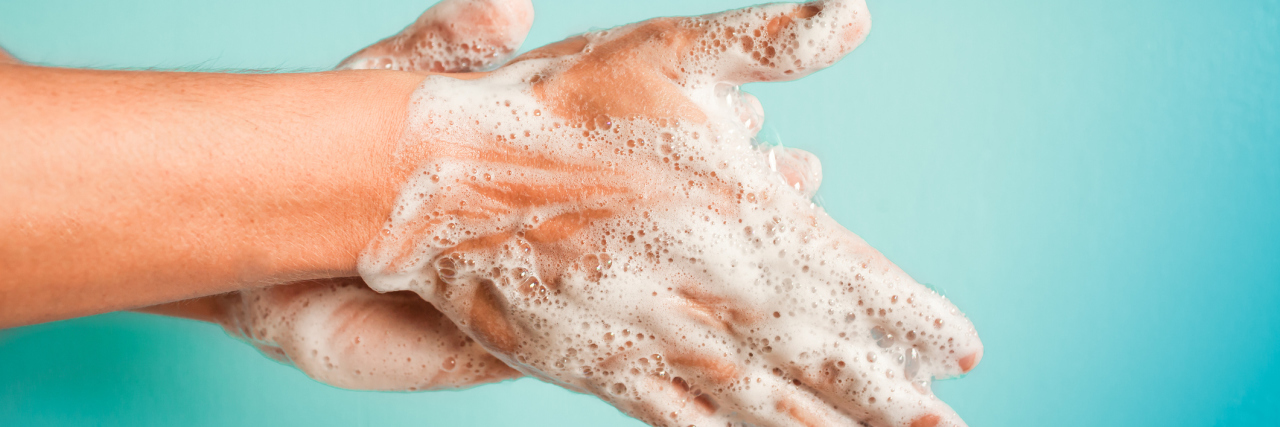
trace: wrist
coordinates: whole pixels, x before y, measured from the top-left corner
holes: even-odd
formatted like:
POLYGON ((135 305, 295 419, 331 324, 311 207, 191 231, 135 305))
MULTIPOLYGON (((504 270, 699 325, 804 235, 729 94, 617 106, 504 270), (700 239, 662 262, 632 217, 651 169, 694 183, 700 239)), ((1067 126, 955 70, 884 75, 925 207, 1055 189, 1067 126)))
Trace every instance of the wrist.
POLYGON ((302 178, 316 180, 302 185, 316 187, 321 193, 321 203, 306 203, 317 210, 302 209, 291 223, 306 226, 318 214, 322 231, 300 229, 293 233, 299 239, 282 242, 293 264, 276 273, 278 281, 355 276, 357 256, 375 236, 389 216, 401 185, 412 171, 411 162, 398 152, 399 142, 405 129, 411 95, 424 77, 413 73, 377 70, 323 73, 342 80, 337 91, 328 98, 327 114, 317 118, 321 128, 313 135, 306 135, 294 144, 302 148, 316 141, 327 141, 329 149, 323 150, 314 174, 302 178))

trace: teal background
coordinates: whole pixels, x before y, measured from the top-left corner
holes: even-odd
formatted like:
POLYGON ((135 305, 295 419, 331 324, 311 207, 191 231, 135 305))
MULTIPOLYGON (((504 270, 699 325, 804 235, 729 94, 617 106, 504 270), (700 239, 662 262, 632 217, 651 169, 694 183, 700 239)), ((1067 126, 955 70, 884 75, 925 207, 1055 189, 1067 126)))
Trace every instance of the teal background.
MULTIPOLYGON (((768 122, 785 144, 814 151, 824 160, 826 176, 821 196, 829 212, 921 281, 940 287, 975 321, 987 348, 982 364, 963 380, 939 382, 935 390, 973 426, 1280 426, 1280 25, 1280 1, 1088 0, 870 0, 875 25, 867 42, 838 66, 795 83, 748 86, 764 102, 768 122)), ((638 426, 599 400, 527 379, 463 391, 410 394, 354 392, 325 387, 231 339, 210 325, 131 314, 112 314, 0 331, 0 425, 236 426, 241 425, 638 426)), ((312 70, 326 68, 360 47, 396 31, 428 6, 424 1, 178 0, 7 0, 0 3, 0 43, 22 59, 54 66, 312 70)), ((748 4, 729 0, 535 0, 538 16, 526 49, 595 27, 607 27, 654 16, 705 13, 748 4)))

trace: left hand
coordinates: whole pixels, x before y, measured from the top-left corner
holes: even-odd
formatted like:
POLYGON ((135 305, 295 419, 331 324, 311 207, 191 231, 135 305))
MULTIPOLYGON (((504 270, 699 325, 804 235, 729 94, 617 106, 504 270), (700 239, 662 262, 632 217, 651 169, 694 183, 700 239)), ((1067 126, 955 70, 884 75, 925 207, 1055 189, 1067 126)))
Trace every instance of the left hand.
MULTIPOLYGON (((277 361, 296 366, 310 377, 333 386, 352 389, 406 391, 459 388, 519 377, 520 373, 490 355, 434 307, 411 293, 380 294, 369 289, 361 279, 355 277, 291 283, 154 307, 142 311, 198 318, 220 324, 232 335, 242 339, 277 361)), ((415 22, 400 33, 368 47, 341 62, 337 69, 386 69, 421 72, 465 72, 487 69, 506 60, 519 47, 532 23, 532 7, 528 0, 445 0, 430 8, 415 22)))
POLYGON ((411 293, 380 294, 370 290, 359 277, 302 282, 244 291, 213 297, 221 313, 216 319, 229 333, 255 346, 265 355, 283 363, 294 365, 316 381, 343 388, 367 390, 409 391, 461 388, 518 377, 522 375, 489 354, 430 304, 411 293))

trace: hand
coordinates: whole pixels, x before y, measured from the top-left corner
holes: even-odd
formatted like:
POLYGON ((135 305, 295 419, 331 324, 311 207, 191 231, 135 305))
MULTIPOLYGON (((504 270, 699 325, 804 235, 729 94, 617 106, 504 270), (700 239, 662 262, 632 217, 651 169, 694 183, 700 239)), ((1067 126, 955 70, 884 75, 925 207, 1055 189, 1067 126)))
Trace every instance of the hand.
POLYGON ((413 97, 410 126, 400 151, 405 159, 426 159, 402 191, 387 227, 362 256, 360 273, 373 288, 384 292, 410 290, 426 298, 496 356, 522 372, 601 397, 627 413, 655 425, 843 425, 904 426, 963 425, 957 414, 931 394, 929 379, 966 373, 979 361, 983 350, 971 323, 946 300, 915 281, 809 201, 820 177, 816 159, 804 152, 758 147, 751 142, 762 114, 757 101, 736 89, 739 83, 796 79, 836 62, 865 38, 871 22, 863 0, 828 0, 800 5, 776 4, 693 18, 663 18, 579 36, 536 50, 489 74, 428 77, 413 97))
POLYGON ((350 278, 296 283, 234 293, 216 297, 223 309, 217 319, 229 333, 255 346, 264 354, 278 361, 295 366, 314 379, 341 388, 370 390, 413 391, 466 387, 518 377, 520 374, 489 354, 428 303, 410 293, 379 294, 369 290, 359 278, 350 278))
MULTIPOLYGON (((513 378, 522 375, 483 350, 431 305, 410 293, 380 294, 369 289, 359 277, 292 283, 172 304, 146 312, 194 317, 222 324, 229 333, 249 343, 273 359, 297 367, 313 379, 338 387, 354 389, 408 391, 466 387, 513 378)), ((420 72, 464 72, 490 67, 509 58, 522 42, 532 22, 532 7, 527 0, 445 0, 425 12, 416 22, 398 34, 377 43, 344 60, 337 69, 391 69, 420 72)))

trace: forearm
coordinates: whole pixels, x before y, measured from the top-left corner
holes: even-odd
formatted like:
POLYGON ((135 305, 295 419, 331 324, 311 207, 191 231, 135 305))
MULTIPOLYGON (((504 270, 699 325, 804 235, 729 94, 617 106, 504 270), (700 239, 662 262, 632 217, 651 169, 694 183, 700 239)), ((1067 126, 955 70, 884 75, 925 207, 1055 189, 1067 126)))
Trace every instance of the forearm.
POLYGON ((230 294, 216 295, 172 302, 135 309, 131 311, 158 315, 183 318, 219 324, 225 319, 227 313, 226 306, 229 299, 239 297, 235 292, 230 294))
POLYGON ((346 72, 266 75, 97 71, 0 65, 0 188, 0 265, 8 273, 0 282, 0 327, 143 306, 290 280, 354 275, 357 254, 386 218, 403 172, 393 173, 395 141, 401 129, 408 98, 421 76, 388 72, 346 72))

